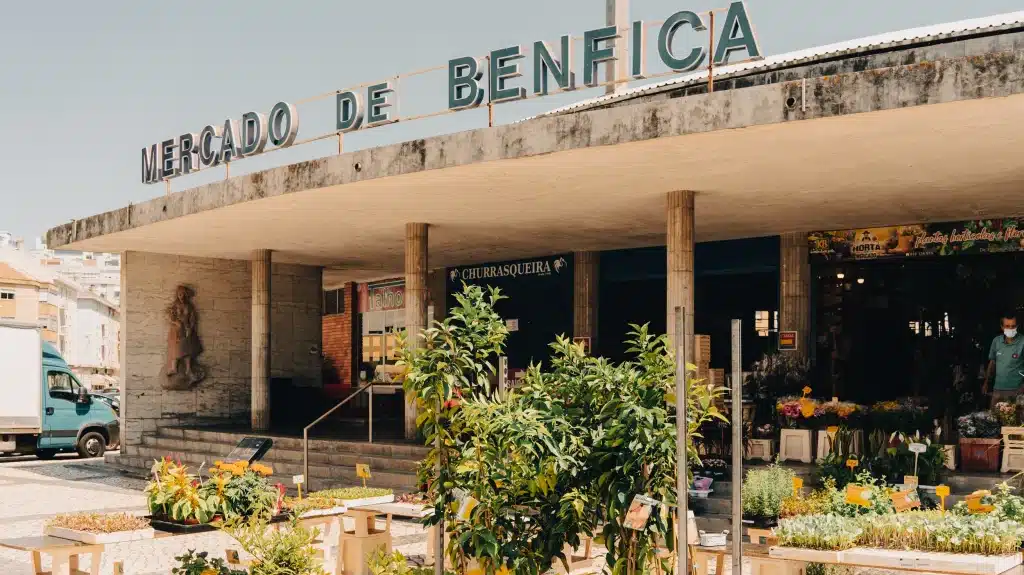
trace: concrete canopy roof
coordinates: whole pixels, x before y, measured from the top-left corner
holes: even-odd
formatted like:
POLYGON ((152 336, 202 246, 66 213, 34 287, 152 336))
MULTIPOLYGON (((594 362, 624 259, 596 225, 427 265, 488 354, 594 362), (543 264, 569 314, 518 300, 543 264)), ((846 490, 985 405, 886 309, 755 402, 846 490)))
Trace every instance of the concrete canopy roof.
POLYGON ((696 190, 697 241, 763 236, 783 232, 989 217, 1019 214, 1024 168, 1017 153, 1024 141, 1024 55, 1015 51, 941 63, 928 63, 762 86, 534 120, 332 156, 233 178, 56 227, 46 234, 49 247, 98 251, 142 251, 246 260, 254 248, 274 249, 276 261, 328 266, 326 284, 402 273, 405 222, 430 223, 430 268, 581 250, 601 250, 664 244, 666 191, 696 190))

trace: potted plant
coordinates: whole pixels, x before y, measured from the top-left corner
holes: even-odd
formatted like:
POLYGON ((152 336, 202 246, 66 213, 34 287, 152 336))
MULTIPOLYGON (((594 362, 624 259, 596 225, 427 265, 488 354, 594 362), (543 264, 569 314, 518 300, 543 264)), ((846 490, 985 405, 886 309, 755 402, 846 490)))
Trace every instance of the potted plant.
POLYGON ((782 429, 780 433, 779 456, 780 461, 797 460, 811 464, 813 457, 812 429, 815 425, 816 418, 820 413, 820 407, 817 401, 809 397, 811 388, 803 387, 803 396, 782 398, 776 404, 776 408, 782 429))
POLYGON ((107 514, 85 513, 59 514, 47 522, 44 531, 46 535, 92 544, 105 544, 154 538, 154 531, 146 519, 123 513, 107 514))
POLYGON ((760 528, 767 528, 775 525, 781 513, 783 501, 794 493, 794 481, 795 475, 792 470, 775 465, 762 469, 753 469, 748 472, 742 486, 743 512, 744 520, 760 528))
POLYGON ((171 570, 172 575, 249 575, 246 570, 238 570, 230 568, 226 563, 224 559, 216 558, 210 559, 207 551, 197 553, 193 550, 189 550, 186 554, 174 557, 179 564, 171 570))
POLYGON ((1000 423, 990 411, 979 411, 958 417, 957 426, 960 436, 959 442, 961 462, 961 468, 965 471, 998 471, 1000 463, 1000 423))

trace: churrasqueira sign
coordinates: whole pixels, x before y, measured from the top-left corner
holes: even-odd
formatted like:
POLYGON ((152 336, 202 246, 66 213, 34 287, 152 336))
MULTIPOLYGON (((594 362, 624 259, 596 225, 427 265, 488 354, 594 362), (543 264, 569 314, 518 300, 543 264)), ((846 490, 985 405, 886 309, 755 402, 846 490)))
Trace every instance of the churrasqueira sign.
MULTIPOLYGON (((199 133, 188 132, 142 149, 142 183, 154 183, 188 174, 200 169, 260 154, 270 149, 291 146, 296 140, 300 119, 295 106, 281 101, 266 115, 253 111, 242 114, 241 120, 227 119, 221 124, 206 125, 199 133)), ((522 44, 492 50, 485 58, 461 57, 451 59, 447 66, 448 110, 453 111, 475 108, 487 101, 494 104, 528 98, 527 87, 512 82, 523 75, 522 61, 527 56, 522 44)), ((583 36, 582 87, 594 87, 601 85, 598 75, 599 64, 627 58, 630 79, 648 78, 646 63, 646 25, 640 19, 631 24, 628 49, 620 50, 617 41, 621 36, 616 26, 607 26, 586 31, 583 36)), ((369 86, 364 89, 339 91, 336 95, 336 133, 344 133, 399 121, 391 112, 398 97, 396 82, 387 80, 369 86)), ((532 97, 577 89, 572 37, 563 34, 555 47, 544 41, 535 41, 532 46, 532 97)), ((709 56, 707 46, 696 46, 685 52, 673 49, 673 41, 677 33, 686 28, 699 32, 707 30, 704 15, 684 9, 669 16, 660 26, 656 43, 659 60, 675 73, 691 72, 704 66, 709 56)), ((715 66, 727 64, 732 53, 743 51, 749 60, 762 57, 743 2, 732 2, 717 34, 712 61, 715 66)))

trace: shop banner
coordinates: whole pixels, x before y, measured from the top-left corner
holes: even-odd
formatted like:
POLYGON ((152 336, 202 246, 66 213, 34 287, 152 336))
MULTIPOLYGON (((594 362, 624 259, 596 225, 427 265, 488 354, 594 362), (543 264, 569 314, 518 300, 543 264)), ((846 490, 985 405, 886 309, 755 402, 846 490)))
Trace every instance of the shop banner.
POLYGON ((834 261, 964 254, 979 254, 1024 251, 1024 231, 1018 226, 1024 222, 1024 218, 1007 218, 871 228, 839 231, 814 232, 808 235, 811 260, 834 261))
POLYGON ((389 282, 385 284, 359 284, 358 288, 359 302, 359 312, 366 312, 387 311, 404 309, 405 305, 404 298, 404 283, 389 282))

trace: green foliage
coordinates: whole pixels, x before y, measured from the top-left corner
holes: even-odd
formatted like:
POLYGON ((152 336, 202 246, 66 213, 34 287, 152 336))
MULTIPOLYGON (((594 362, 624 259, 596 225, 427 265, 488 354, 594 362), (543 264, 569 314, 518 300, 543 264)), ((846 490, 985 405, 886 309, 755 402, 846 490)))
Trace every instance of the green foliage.
POLYGON ((782 510, 783 501, 791 496, 794 490, 793 486, 794 472, 790 469, 773 464, 763 469, 752 469, 748 471, 742 486, 743 514, 750 518, 762 518, 771 519, 778 518, 782 510))
MULTIPOLYGON (((420 472, 435 513, 425 521, 434 525, 442 516, 451 539, 446 552, 463 571, 472 558, 490 575, 503 568, 522 574, 543 572, 562 557, 564 545, 579 545, 581 535, 590 535, 603 522, 608 567, 617 574, 648 570, 658 540, 672 544, 672 524, 658 512, 641 532, 628 530, 622 525, 631 500, 639 493, 674 506, 675 459, 674 362, 664 338, 649 334, 646 326, 635 326, 628 343, 635 359, 618 364, 586 355, 582 347, 560 337, 552 346, 551 370, 531 365, 520 389, 499 398, 489 383, 508 331, 492 306, 502 298, 497 290, 468 286, 456 298, 458 305, 445 320, 422 332, 424 346, 416 352, 405 351, 402 362, 409 367, 405 382, 407 394, 420 404, 419 425, 431 450, 420 472), (460 518, 457 507, 471 498, 478 504, 460 518)), ((692 434, 709 418, 723 418, 712 405, 723 390, 689 379, 689 428, 692 434)), ((691 441, 687 448, 691 460, 698 461, 691 441)))
POLYGON ((854 517, 862 515, 875 515, 896 513, 889 495, 893 490, 884 480, 873 477, 867 470, 862 470, 853 478, 856 484, 872 489, 874 494, 871 507, 865 507, 855 504, 847 503, 845 490, 836 488, 832 479, 826 479, 825 487, 830 494, 829 501, 822 512, 845 517, 854 517))
POLYGON ((226 565, 224 560, 219 558, 209 559, 208 552, 201 552, 196 554, 194 550, 190 550, 185 554, 175 557, 175 560, 179 562, 179 565, 171 570, 172 575, 249 575, 245 570, 235 570, 226 565))
MULTIPOLYGON (((421 567, 411 566, 404 555, 400 551, 386 552, 382 546, 372 552, 367 559, 367 565, 368 569, 372 575, 433 575, 434 571, 432 567, 421 567)), ((445 575, 456 575, 451 571, 445 571, 445 575)))
POLYGON ((186 466, 172 462, 168 457, 154 462, 151 471, 154 479, 148 484, 145 490, 148 508, 151 515, 168 518, 181 523, 209 523, 223 507, 223 500, 215 493, 201 492, 200 480, 195 476, 189 474, 186 466))
POLYGON ((303 528, 294 518, 287 528, 274 530, 268 529, 267 518, 258 514, 244 519, 238 518, 227 523, 222 529, 239 543, 242 548, 253 557, 249 571, 249 575, 325 575, 313 545, 319 534, 319 530, 303 528))
POLYGON ((356 487, 348 487, 346 488, 330 489, 317 491, 308 495, 311 498, 319 498, 346 501, 393 495, 394 491, 388 488, 356 487))
POLYGON ((822 550, 843 550, 855 547, 858 536, 863 532, 855 519, 834 515, 806 515, 781 520, 775 532, 779 540, 779 544, 783 546, 822 550))

